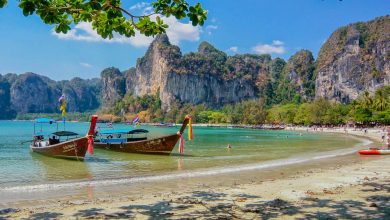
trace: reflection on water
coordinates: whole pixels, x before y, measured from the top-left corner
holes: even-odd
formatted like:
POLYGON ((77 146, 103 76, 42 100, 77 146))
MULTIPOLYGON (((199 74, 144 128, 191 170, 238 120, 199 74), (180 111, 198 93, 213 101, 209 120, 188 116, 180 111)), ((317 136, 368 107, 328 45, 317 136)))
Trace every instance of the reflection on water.
POLYGON ((180 157, 177 159, 178 163, 178 168, 179 172, 180 170, 184 170, 184 162, 182 158, 180 157))
POLYGON ((48 181, 69 180, 89 180, 93 178, 90 172, 87 164, 81 161, 64 160, 60 160, 56 158, 52 158, 32 152, 31 153, 31 157, 33 161, 37 164, 40 169, 44 179, 48 181))
POLYGON ((95 199, 94 192, 94 187, 89 185, 87 187, 86 185, 87 196, 90 201, 91 201, 95 199))
MULTIPOLYGON (((124 178, 130 178, 147 177, 179 173, 185 171, 189 173, 204 169, 219 169, 232 166, 242 166, 247 164, 262 163, 281 159, 286 160, 294 157, 298 157, 346 148, 359 144, 359 140, 338 135, 313 133, 302 133, 291 131, 274 131, 216 128, 205 128, 193 127, 197 138, 192 141, 186 141, 184 155, 178 154, 176 147, 171 155, 156 155, 123 153, 97 149, 92 156, 88 155, 83 162, 52 158, 30 152, 28 143, 20 144, 20 140, 28 140, 32 134, 32 122, 0 121, 0 170, 0 187, 32 185, 50 183, 73 182, 91 180, 90 181, 124 178), (231 148, 227 148, 230 144, 231 148)), ((163 128, 142 126, 150 131, 150 137, 176 133, 179 128, 163 128)), ((67 123, 67 129, 83 134, 88 128, 89 123, 67 123)), ((118 129, 129 127, 126 125, 113 125, 118 129)), ((87 190, 87 194, 93 196, 92 188, 87 190)))

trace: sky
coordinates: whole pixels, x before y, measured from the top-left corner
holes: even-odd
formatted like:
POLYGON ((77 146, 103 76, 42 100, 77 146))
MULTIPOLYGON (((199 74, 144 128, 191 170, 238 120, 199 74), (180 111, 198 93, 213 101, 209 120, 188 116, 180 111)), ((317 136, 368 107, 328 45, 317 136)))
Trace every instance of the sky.
MULTIPOLYGON (((309 49, 316 57, 322 45, 334 30, 340 27, 354 22, 371 20, 377 17, 390 14, 390 0, 287 0, 283 1, 279 0, 207 0, 189 0, 190 3, 200 2, 204 8, 208 10, 208 19, 203 27, 194 27, 186 20, 179 21, 172 17, 165 18, 165 22, 170 26, 167 33, 172 43, 179 46, 184 54, 196 50, 201 41, 206 41, 230 55, 247 53, 262 54, 266 53, 271 54, 273 58, 280 57, 286 60, 293 54, 302 49, 309 49)), ((88 23, 81 23, 75 26, 66 34, 56 34, 53 30, 53 26, 44 24, 36 15, 25 17, 17 6, 18 0, 9 0, 8 5, 0 10, 0 74, 32 72, 50 77, 55 80, 62 80, 77 77, 86 79, 100 76, 101 71, 105 68, 114 66, 122 70, 135 66, 137 58, 142 57, 152 39, 138 35, 131 39, 119 36, 110 41, 104 40, 97 35, 88 23)), ((136 14, 141 14, 151 10, 149 1, 124 0, 123 7, 136 14)))

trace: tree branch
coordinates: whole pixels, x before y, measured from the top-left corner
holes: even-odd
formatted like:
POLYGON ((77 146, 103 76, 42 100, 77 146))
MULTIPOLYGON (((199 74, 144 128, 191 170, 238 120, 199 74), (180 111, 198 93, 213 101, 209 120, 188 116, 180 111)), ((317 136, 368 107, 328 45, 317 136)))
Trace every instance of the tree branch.
POLYGON ((154 12, 149 14, 143 15, 134 15, 121 7, 112 5, 110 5, 116 9, 120 10, 124 13, 132 18, 138 18, 149 17, 153 15, 159 14, 161 13, 158 13, 154 12))

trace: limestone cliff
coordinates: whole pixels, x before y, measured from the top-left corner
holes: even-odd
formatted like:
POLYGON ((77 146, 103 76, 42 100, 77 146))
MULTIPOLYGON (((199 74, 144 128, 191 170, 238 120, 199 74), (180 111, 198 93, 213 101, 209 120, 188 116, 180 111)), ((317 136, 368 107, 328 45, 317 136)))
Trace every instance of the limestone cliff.
POLYGON ((61 95, 61 91, 59 87, 57 87, 55 81, 48 79, 50 78, 45 77, 32 73, 26 73, 20 75, 13 83, 10 89, 11 104, 13 109, 15 109, 19 113, 24 113, 55 112, 57 109, 57 98, 61 95))
POLYGON ((0 76, 0 119, 11 119, 15 117, 16 113, 15 111, 11 109, 10 94, 10 84, 1 74, 0 76))
POLYGON ((3 76, 0 75, 0 119, 14 118, 17 113, 52 113, 59 112, 58 105, 58 99, 62 94, 66 95, 68 103, 67 108, 67 112, 81 112, 96 109, 100 107, 100 99, 101 83, 100 79, 90 79, 86 80, 79 78, 75 78, 69 81, 67 80, 57 82, 52 80, 47 77, 32 73, 18 74, 7 74, 3 76))
POLYGON ((76 77, 69 81, 65 81, 62 89, 62 93, 67 97, 68 105, 68 111, 71 112, 83 112, 83 111, 96 109, 100 107, 100 101, 99 96, 100 98, 101 83, 100 79, 94 78, 96 79, 90 79, 86 80, 76 77))
POLYGON ((340 28, 333 33, 320 50, 317 62, 316 97, 323 97, 340 101, 340 102, 347 103, 356 98, 366 90, 371 92, 384 85, 389 84, 390 80, 390 16, 384 16, 368 22, 359 22, 340 28))
POLYGON ((102 71, 101 76, 101 82, 102 86, 101 90, 103 109, 109 109, 115 106, 116 102, 117 102, 122 99, 126 91, 126 82, 123 74, 116 68, 112 67, 106 69, 102 71))
POLYGON ((141 96, 159 93, 163 110, 169 110, 172 103, 177 102, 196 104, 205 104, 212 107, 218 107, 228 103, 234 103, 242 100, 256 97, 258 91, 258 87, 262 87, 262 81, 268 80, 268 73, 267 64, 270 60, 270 56, 244 55, 237 55, 233 57, 229 57, 224 53, 216 49, 211 45, 205 42, 201 43, 197 53, 190 53, 182 56, 179 48, 170 44, 166 35, 159 35, 153 42, 146 53, 144 57, 138 60, 135 70, 129 70, 126 75, 126 83, 127 93, 136 96, 141 96))
POLYGON ((279 85, 278 91, 279 95, 290 101, 293 99, 296 94, 305 100, 312 100, 315 95, 315 77, 314 73, 315 67, 315 61, 313 56, 311 52, 307 50, 300 50, 292 56, 289 59, 287 63, 284 67, 282 73, 282 78, 279 85))
POLYGON ((163 35, 158 35, 149 47, 144 57, 138 59, 136 67, 135 72, 132 76, 134 78, 129 78, 127 79, 129 91, 127 91, 131 93, 135 96, 141 96, 159 93, 164 96, 161 89, 166 83, 166 79, 169 72, 172 72, 173 67, 177 66, 177 63, 180 62, 181 56, 180 49, 176 46, 172 46, 169 42, 168 38, 165 34, 163 35))

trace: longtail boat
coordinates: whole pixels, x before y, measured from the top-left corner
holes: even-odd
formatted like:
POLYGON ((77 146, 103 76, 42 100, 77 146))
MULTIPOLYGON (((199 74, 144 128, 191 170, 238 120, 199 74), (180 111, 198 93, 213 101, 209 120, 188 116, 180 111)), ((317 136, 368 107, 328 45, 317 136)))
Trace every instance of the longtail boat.
POLYGON ((145 136, 149 131, 142 129, 135 129, 105 130, 98 132, 94 138, 94 142, 93 144, 94 148, 98 148, 120 152, 132 153, 155 154, 170 154, 173 149, 178 141, 181 137, 186 127, 190 120, 190 116, 186 116, 179 131, 175 134, 173 134, 161 137, 149 139, 145 136))
MULTIPOLYGON (((47 139, 45 139, 42 130, 39 132, 35 132, 35 123, 34 124, 34 133, 33 140, 30 146, 32 151, 38 153, 48 156, 68 159, 83 160, 88 149, 92 152, 92 141, 95 130, 97 120, 97 116, 93 114, 91 121, 90 127, 87 135, 79 138, 77 133, 70 131, 58 131, 51 133, 47 139), (89 147, 89 143, 91 144, 89 147)), ((46 123, 52 124, 56 123, 54 120, 45 118, 39 118, 34 121, 39 124, 46 123)))

